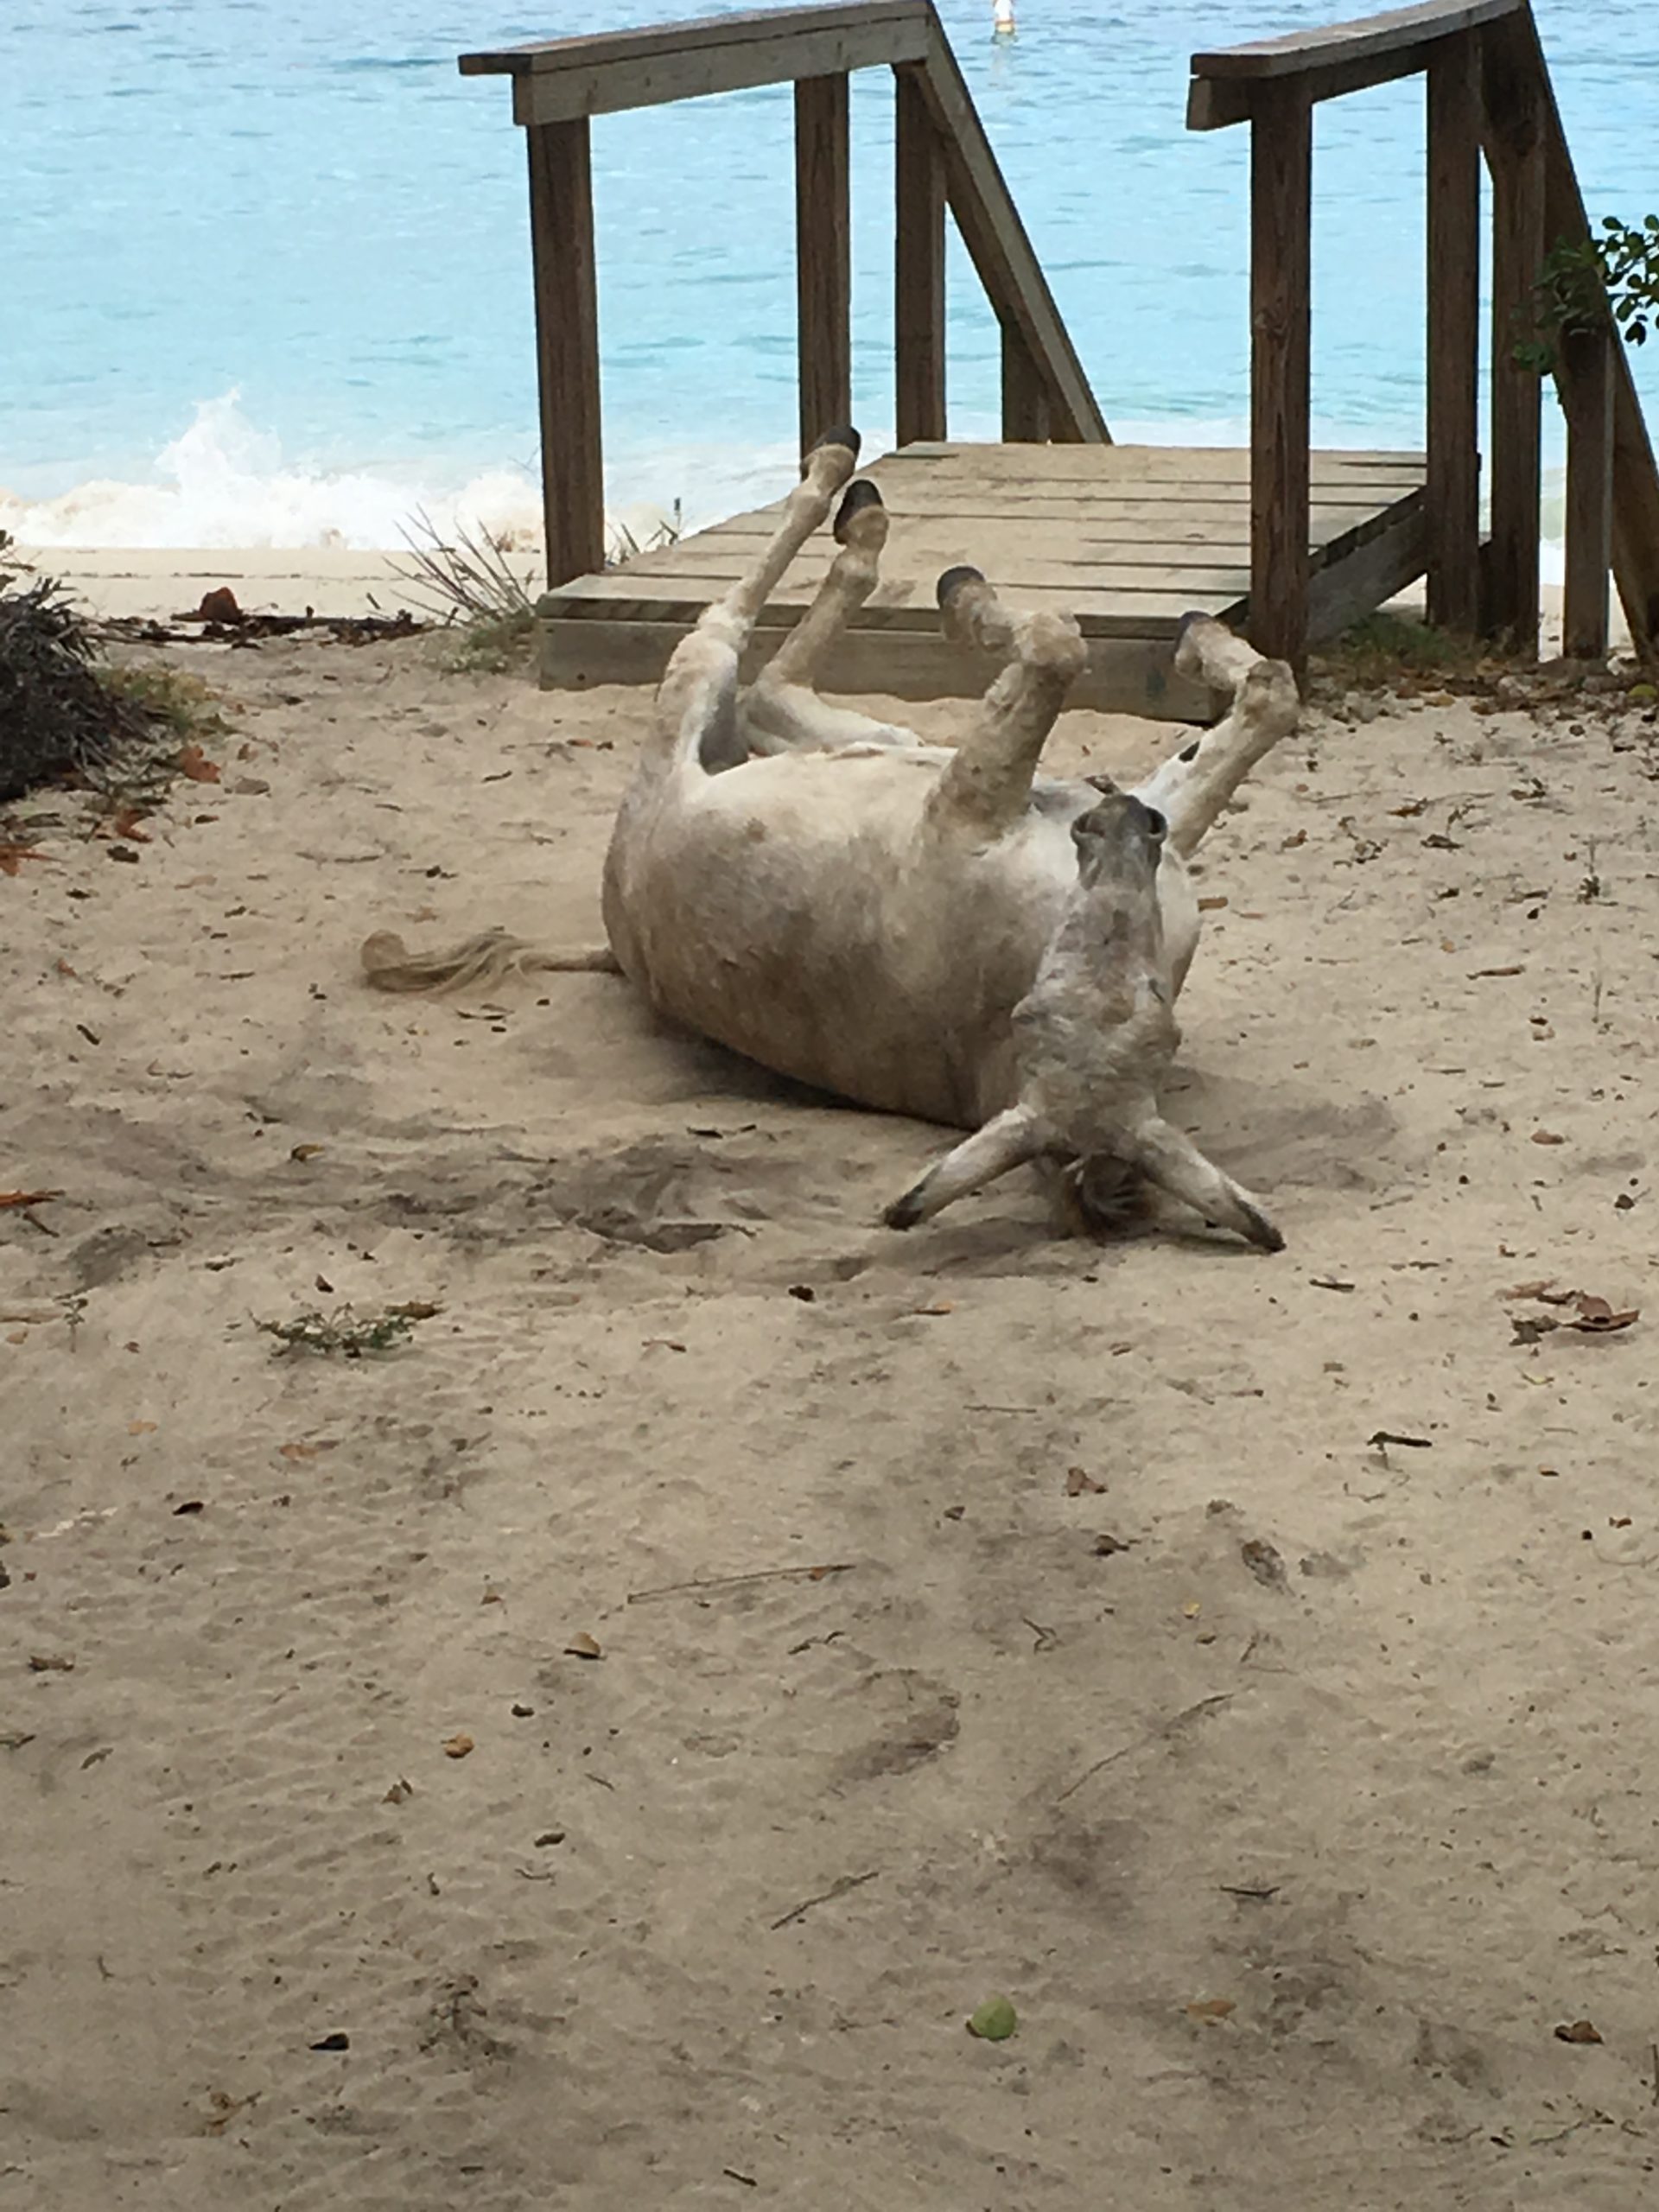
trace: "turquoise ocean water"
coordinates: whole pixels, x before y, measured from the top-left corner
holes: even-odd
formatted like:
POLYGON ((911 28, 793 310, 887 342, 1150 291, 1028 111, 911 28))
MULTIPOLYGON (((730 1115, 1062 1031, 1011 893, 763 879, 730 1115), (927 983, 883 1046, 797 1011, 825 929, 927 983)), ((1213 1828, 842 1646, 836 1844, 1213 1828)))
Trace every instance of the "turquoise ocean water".
MULTIPOLYGON (((0 520, 37 543, 394 543, 416 503, 499 524, 535 514, 536 422, 523 148, 504 81, 460 79, 459 51, 710 11, 709 0, 596 0, 543 8, 418 0, 10 0, 0 14, 0 520)), ((1330 19, 1342 0, 1020 0, 1017 41, 992 41, 990 0, 942 0, 948 28, 1062 310, 1116 435, 1198 442, 1241 442, 1248 398, 1246 134, 1187 135, 1182 116, 1190 52, 1330 19)), ((682 501, 694 521, 782 487, 796 441, 790 92, 778 88, 596 120, 594 143, 609 493, 613 503, 682 501)), ((1317 118, 1314 408, 1330 443, 1418 445, 1422 436, 1422 91, 1414 80, 1328 105, 1317 118)), ((1638 217, 1659 203, 1659 8, 1650 0, 1539 0, 1540 22, 1591 211, 1638 217)), ((877 71, 854 79, 855 411, 878 443, 891 425, 891 80, 877 71)), ((997 334, 960 251, 950 272, 951 430, 995 435, 997 334)), ((1659 419, 1659 360, 1637 359, 1651 419, 1659 419)))

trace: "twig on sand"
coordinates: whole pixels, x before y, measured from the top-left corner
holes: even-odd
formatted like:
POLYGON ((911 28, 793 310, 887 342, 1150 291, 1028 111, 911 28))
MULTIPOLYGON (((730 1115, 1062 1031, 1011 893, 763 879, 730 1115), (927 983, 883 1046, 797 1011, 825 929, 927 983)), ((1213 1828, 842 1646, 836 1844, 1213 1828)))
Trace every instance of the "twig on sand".
POLYGON ((875 1869, 854 1876, 842 1876, 825 1891, 809 1897, 770 1924, 773 1932, 793 1923, 820 1904, 835 1900, 853 1890, 877 1878, 880 1869, 875 1869))
POLYGON ((1171 1738, 1191 1720, 1232 1702, 1234 1693, 1212 1694, 1175 1713, 1154 1728, 1096 1761, 1060 1793, 1055 1802, 1064 1802, 1083 1787, 1093 1776, 1130 1753, 1155 1742, 1171 1738))
POLYGON ((811 1566, 795 1566, 708 1578, 698 1578, 629 1593, 626 1602, 630 1605, 664 1596, 695 1591, 723 1589, 774 1580, 804 1578, 817 1580, 853 1570, 858 1562, 832 1562, 811 1566))

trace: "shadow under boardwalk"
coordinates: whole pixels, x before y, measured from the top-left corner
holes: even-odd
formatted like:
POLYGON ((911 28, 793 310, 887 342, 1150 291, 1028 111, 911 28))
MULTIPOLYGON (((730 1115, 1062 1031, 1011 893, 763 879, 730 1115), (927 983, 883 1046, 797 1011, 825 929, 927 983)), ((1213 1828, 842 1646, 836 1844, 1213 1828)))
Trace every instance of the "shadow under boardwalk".
MULTIPOLYGON (((973 696, 984 688, 991 665, 942 638, 934 590, 940 572, 964 562, 982 569, 1014 607, 1049 607, 1075 614, 1090 645, 1090 664, 1070 702, 1174 720, 1208 720, 1211 696, 1173 673, 1172 641, 1181 614, 1199 608, 1248 632, 1250 521, 1249 454, 1240 450, 1141 446, 912 443, 860 472, 879 486, 893 521, 879 588, 843 634, 822 677, 825 691, 925 697, 973 696)), ((760 553, 782 510, 776 502, 552 591, 541 601, 541 680, 546 689, 657 681, 674 644, 760 553)), ((1408 585, 1424 570, 1423 456, 1414 453, 1337 451, 1312 454, 1310 634, 1314 640, 1333 635, 1408 585)), ((745 676, 763 663, 809 605, 836 548, 827 527, 804 549, 760 619, 745 676)))

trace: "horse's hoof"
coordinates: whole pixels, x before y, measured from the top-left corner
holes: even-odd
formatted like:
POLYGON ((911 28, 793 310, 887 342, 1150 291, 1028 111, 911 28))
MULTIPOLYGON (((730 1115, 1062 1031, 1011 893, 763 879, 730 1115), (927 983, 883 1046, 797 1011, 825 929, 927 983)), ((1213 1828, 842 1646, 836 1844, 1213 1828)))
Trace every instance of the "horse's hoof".
POLYGON ((939 576, 936 588, 938 603, 942 609, 945 607, 953 595, 969 583, 984 583, 983 573, 970 566, 960 565, 946 570, 939 576))
POLYGON ((843 496, 833 525, 833 533, 837 542, 846 543, 847 527, 856 515, 872 506, 880 508, 884 505, 879 489, 873 482, 861 479, 850 484, 843 496))
POLYGON ((850 424, 832 426, 820 435, 808 450, 808 456, 827 448, 839 448, 850 451, 855 459, 861 451, 861 441, 859 432, 850 424))

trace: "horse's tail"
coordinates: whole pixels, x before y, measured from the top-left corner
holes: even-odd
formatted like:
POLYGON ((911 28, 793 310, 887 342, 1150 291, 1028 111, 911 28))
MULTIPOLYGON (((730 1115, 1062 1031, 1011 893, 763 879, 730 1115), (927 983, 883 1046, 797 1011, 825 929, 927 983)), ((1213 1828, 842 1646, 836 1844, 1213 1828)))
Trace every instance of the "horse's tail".
POLYGON ((411 955, 399 935, 378 931, 364 940, 359 955, 368 986, 383 991, 424 994, 494 986, 507 978, 538 971, 621 974, 620 965, 608 946, 564 954, 535 947, 499 928, 480 932, 442 951, 411 955))

